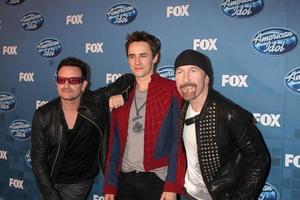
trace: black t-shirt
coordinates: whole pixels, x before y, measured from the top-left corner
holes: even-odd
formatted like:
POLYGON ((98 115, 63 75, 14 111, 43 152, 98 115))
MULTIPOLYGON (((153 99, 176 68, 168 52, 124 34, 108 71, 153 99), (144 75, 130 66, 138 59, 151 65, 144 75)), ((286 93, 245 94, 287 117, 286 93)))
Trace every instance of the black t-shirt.
POLYGON ((99 170, 98 158, 99 156, 100 134, 98 130, 91 122, 87 120, 83 117, 78 114, 75 124, 73 129, 68 129, 65 119, 63 118, 62 122, 63 132, 63 142, 65 146, 64 157, 62 161, 58 176, 56 180, 57 183, 63 183, 67 184, 72 183, 79 183, 90 179, 94 177, 98 174, 99 170))

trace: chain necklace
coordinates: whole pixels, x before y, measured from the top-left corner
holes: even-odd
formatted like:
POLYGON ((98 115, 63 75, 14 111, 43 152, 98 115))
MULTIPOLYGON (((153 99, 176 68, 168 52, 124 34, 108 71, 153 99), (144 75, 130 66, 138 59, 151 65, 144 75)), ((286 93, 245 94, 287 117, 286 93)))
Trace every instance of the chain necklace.
POLYGON ((133 129, 132 127, 133 132, 137 133, 141 133, 143 130, 143 124, 140 119, 143 117, 139 113, 144 106, 146 105, 146 101, 138 108, 136 100, 136 94, 134 97, 134 103, 136 111, 136 115, 133 119, 132 117, 133 124, 134 122, 133 129))

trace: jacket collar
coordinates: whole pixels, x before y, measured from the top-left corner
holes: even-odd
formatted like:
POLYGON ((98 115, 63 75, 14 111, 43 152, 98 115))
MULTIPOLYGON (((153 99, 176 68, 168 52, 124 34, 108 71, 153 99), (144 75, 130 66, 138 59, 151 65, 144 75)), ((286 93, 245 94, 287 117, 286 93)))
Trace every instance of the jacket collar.
MULTIPOLYGON (((193 119, 189 118, 187 122, 185 123, 191 124, 189 123, 194 123, 196 121, 201 118, 202 114, 206 109, 212 100, 214 95, 216 91, 212 88, 210 88, 208 92, 208 94, 204 103, 201 113, 193 117, 193 119)), ((188 107, 190 104, 190 102, 186 100, 182 100, 182 111, 181 118, 184 122, 185 120, 185 118, 188 107)))
MULTIPOLYGON (((161 78, 160 75, 155 72, 151 75, 151 79, 149 83, 149 84, 158 79, 161 78)), ((135 80, 134 87, 135 90, 136 86, 137 82, 135 80)))

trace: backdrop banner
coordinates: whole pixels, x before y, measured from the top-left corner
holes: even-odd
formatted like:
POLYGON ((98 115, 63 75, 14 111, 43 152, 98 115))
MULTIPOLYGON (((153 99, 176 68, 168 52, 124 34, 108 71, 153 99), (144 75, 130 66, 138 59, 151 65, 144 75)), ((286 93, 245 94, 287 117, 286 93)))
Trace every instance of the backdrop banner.
MULTIPOLYGON (((47 103, 57 96, 55 78, 56 68, 61 59, 70 56, 77 57, 91 65, 91 90, 96 89, 111 83, 124 73, 130 72, 125 51, 125 39, 127 34, 141 29, 159 37, 162 43, 161 58, 156 71, 162 76, 174 79, 173 65, 177 55, 184 49, 193 49, 203 53, 210 57, 214 68, 214 87, 224 95, 250 111, 257 120, 257 125, 263 136, 272 158, 270 174, 259 198, 261 200, 300 200, 300 194, 300 50, 299 46, 300 22, 300 0, 154 0, 150 1, 132 0, 121 1, 111 0, 51 0, 46 1, 34 0, 0 0, 0 68, 1 72, 0 89, 0 200, 10 200, 15 199, 34 200, 41 199, 32 170, 30 153, 31 143, 31 123, 33 114, 38 107, 47 103)), ((103 177, 100 173, 95 182, 88 200, 103 200, 102 189, 103 177)))

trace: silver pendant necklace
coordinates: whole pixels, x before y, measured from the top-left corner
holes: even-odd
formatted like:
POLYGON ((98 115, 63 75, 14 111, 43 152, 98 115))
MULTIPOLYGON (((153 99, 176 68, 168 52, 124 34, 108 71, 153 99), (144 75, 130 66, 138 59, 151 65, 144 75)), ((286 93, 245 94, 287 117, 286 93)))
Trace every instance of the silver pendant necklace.
POLYGON ((139 113, 144 106, 146 105, 146 101, 138 108, 136 100, 136 96, 134 96, 134 103, 136 111, 136 115, 133 119, 132 117, 132 121, 134 124, 132 129, 134 133, 142 133, 144 129, 143 128, 143 123, 141 121, 142 117, 144 117, 139 114, 139 113))

